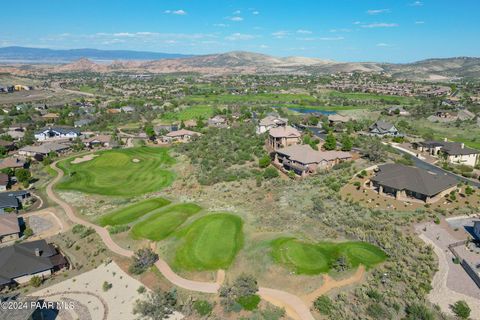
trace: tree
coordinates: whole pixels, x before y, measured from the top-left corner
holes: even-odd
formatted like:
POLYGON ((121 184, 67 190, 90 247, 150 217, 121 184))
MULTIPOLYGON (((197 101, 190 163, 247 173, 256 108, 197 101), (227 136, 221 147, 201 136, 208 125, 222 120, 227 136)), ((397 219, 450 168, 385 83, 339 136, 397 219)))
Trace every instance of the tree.
POLYGON ((35 287, 35 288, 40 286, 42 284, 43 280, 38 276, 33 276, 30 280, 29 282, 31 286, 35 287))
POLYGON ((420 304, 413 304, 408 306, 407 305, 406 311, 405 309, 407 315, 404 320, 434 320, 434 316, 432 312, 424 305, 420 304))
POLYGON ((133 257, 133 261, 129 268, 129 272, 136 274, 140 274, 147 270, 150 267, 158 260, 159 256, 149 248, 141 248, 135 252, 135 254, 133 257))
POLYGON ((375 162, 382 160, 386 155, 386 153, 382 144, 379 140, 374 138, 375 139, 370 139, 366 140, 363 146, 363 150, 365 155, 370 161, 375 162))
POLYGON ((458 318, 463 319, 468 319, 470 316, 471 310, 467 303, 463 300, 458 300, 460 301, 455 302, 455 304, 451 306, 451 308, 453 312, 458 318))
POLYGON ((346 270, 350 268, 350 264, 347 257, 344 255, 340 255, 332 264, 332 268, 336 270, 337 272, 341 272, 346 270))
POLYGON ((341 141, 342 146, 341 150, 344 151, 351 151, 353 146, 353 142, 349 135, 344 135, 341 141))
POLYGON ((156 135, 155 131, 154 130, 153 125, 149 124, 145 126, 144 131, 148 138, 150 139, 154 139, 156 135))
POLYGON ((337 144, 335 136, 334 136, 332 131, 330 131, 327 135, 326 140, 325 138, 325 142, 323 145, 324 149, 327 150, 335 150, 337 144))
POLYGON ((269 166, 271 162, 270 156, 269 155, 266 155, 262 156, 259 160, 259 167, 261 168, 265 168, 269 166))
POLYGON ((270 179, 278 177, 279 175, 278 171, 274 168, 273 167, 269 167, 264 170, 263 175, 264 179, 270 179))
POLYGON ((31 174, 29 170, 27 169, 23 169, 17 169, 15 173, 15 175, 18 181, 24 183, 22 182, 27 182, 30 180, 31 176, 31 174))
POLYGON ((168 292, 164 292, 158 289, 148 295, 147 300, 141 300, 137 301, 133 309, 133 313, 139 315, 141 319, 162 320, 166 318, 172 314, 176 311, 177 301, 177 295, 175 290, 168 292))
POLYGON ((258 300, 254 297, 258 291, 258 285, 257 281, 254 277, 250 275, 242 274, 237 278, 231 286, 227 285, 222 286, 220 290, 220 296, 222 299, 222 304, 229 310, 236 304, 240 302, 244 302, 249 301, 245 304, 249 305, 250 300, 258 300))

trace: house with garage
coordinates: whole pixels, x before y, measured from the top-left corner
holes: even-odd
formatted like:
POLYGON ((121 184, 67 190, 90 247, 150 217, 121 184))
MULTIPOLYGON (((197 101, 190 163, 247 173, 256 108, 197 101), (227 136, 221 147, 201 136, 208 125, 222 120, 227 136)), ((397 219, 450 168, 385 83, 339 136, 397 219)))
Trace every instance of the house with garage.
POLYGON ((86 147, 91 148, 98 147, 102 147, 107 148, 112 146, 112 136, 110 135, 102 135, 100 134, 87 138, 83 141, 86 147))
POLYGON ((1 244, 10 242, 18 240, 20 235, 20 227, 17 215, 13 213, 8 214, 2 213, 4 214, 0 214, 0 242, 1 244))
POLYGON ((208 120, 208 125, 209 127, 213 127, 226 128, 227 126, 227 121, 225 117, 220 115, 217 115, 209 119, 208 120))
POLYGON ((43 141, 64 140, 72 140, 80 137, 81 133, 79 129, 68 127, 48 127, 50 128, 45 128, 35 132, 33 137, 39 141, 43 141))
POLYGON ((47 113, 41 116, 41 117, 44 121, 49 122, 55 122, 59 117, 60 116, 56 113, 47 113))
POLYGON ((8 175, 4 173, 0 173, 0 191, 5 191, 10 185, 10 179, 9 175, 8 175))
POLYGON ((1 160, 0 161, 0 170, 9 168, 14 170, 17 169, 25 168, 27 165, 27 163, 21 159, 17 157, 9 157, 1 160))
POLYGON ((289 124, 288 123, 288 119, 279 117, 280 116, 273 115, 269 115, 259 121, 258 125, 256 130, 257 134, 268 132, 270 129, 278 127, 284 127, 289 124))
POLYGON ((51 152, 57 153, 63 153, 67 151, 71 148, 70 145, 53 142, 49 142, 36 146, 26 146, 18 150, 18 154, 22 156, 28 157, 32 157, 40 161, 51 152))
POLYGON ((392 106, 386 109, 387 114, 392 116, 396 115, 401 116, 408 116, 411 114, 402 106, 392 106))
POLYGON ((369 133, 370 135, 374 135, 380 137, 388 136, 391 137, 401 136, 401 135, 396 127, 392 124, 388 122, 381 121, 377 121, 369 127, 369 133))
POLYGON ((438 174, 432 173, 424 169, 398 164, 385 164, 379 166, 374 175, 365 184, 378 192, 378 194, 385 196, 390 196, 402 201, 417 201, 427 203, 433 203, 439 200, 457 188, 458 181, 454 177, 444 174, 438 174))
POLYGON ((68 266, 68 262, 53 244, 49 244, 44 240, 37 240, 37 241, 17 243, 10 246, 0 248, 0 288, 16 286, 28 283, 32 277, 36 276, 44 279, 49 277, 54 273, 68 266))
POLYGON ((286 171, 292 171, 296 174, 303 177, 319 171, 320 170, 326 170, 341 162, 351 160, 352 156, 350 153, 341 151, 321 151, 312 149, 310 145, 292 145, 275 151, 274 162, 275 165, 282 168, 286 171))
POLYGON ((20 190, 18 191, 13 191, 1 192, 0 195, 0 214, 4 213, 6 211, 13 211, 17 212, 22 206, 23 201, 29 198, 31 193, 27 190, 20 190))
POLYGON ((416 150, 427 153, 430 155, 445 159, 449 163, 459 165, 461 164, 469 166, 474 167, 480 162, 480 150, 469 148, 464 145, 464 143, 456 142, 450 142, 445 137, 444 141, 438 141, 432 140, 412 143, 412 147, 416 150))
POLYGON ((301 133, 296 129, 292 127, 287 125, 285 126, 273 128, 269 130, 268 145, 271 149, 275 150, 293 145, 300 144, 301 142, 301 133))
POLYGON ((181 129, 176 131, 172 131, 168 133, 162 137, 162 141, 166 143, 179 142, 186 142, 190 141, 194 137, 200 136, 201 134, 197 132, 184 129, 181 129))

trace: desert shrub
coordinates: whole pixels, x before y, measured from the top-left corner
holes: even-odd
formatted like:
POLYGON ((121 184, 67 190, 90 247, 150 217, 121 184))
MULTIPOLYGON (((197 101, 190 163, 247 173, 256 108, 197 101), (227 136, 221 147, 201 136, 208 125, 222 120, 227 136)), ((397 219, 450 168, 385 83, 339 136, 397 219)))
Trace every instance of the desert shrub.
POLYGON ((156 290, 149 294, 146 300, 138 300, 135 304, 133 310, 133 314, 139 315, 140 319, 165 319, 176 311, 177 305, 177 295, 175 290, 168 292, 164 292, 160 290, 156 290))
POLYGON ((205 300, 198 300, 194 302, 193 306, 196 312, 201 316, 206 316, 211 314, 213 308, 212 304, 205 300))
POLYGON ((133 257, 133 261, 129 268, 129 272, 136 274, 140 274, 147 270, 150 267, 159 259, 158 255, 149 248, 143 248, 136 251, 133 257))
POLYGON ((106 281, 104 281, 102 286, 102 290, 105 292, 111 289, 113 285, 110 283, 106 281))
POLYGON ((234 281, 232 285, 224 285, 220 290, 220 296, 222 300, 222 304, 227 311, 234 311, 239 305, 241 309, 245 307, 239 303, 244 303, 246 307, 250 307, 255 303, 256 298, 245 298, 248 297, 255 296, 258 291, 258 285, 256 280, 253 276, 242 274, 234 281))
POLYGON ((43 280, 41 277, 38 276, 34 276, 30 279, 29 284, 34 287, 38 287, 42 284, 43 280))
POLYGON ((259 167, 261 168, 265 168, 269 166, 271 162, 270 156, 269 155, 266 155, 262 156, 259 160, 259 167))
POLYGON ((319 312, 323 314, 328 316, 331 315, 334 308, 334 305, 332 301, 328 296, 322 295, 317 298, 314 302, 314 308, 319 312))
POLYGON ((251 311, 257 309, 258 305, 259 304, 261 299, 260 298, 258 295, 254 294, 255 295, 250 295, 242 296, 237 299, 237 302, 241 305, 244 310, 251 311))
POLYGON ((468 319, 470 316, 471 310, 467 303, 465 301, 461 300, 459 300, 452 305, 451 308, 453 312, 458 318, 463 319, 468 319))
POLYGON ((126 225, 117 225, 115 226, 109 226, 108 229, 109 233, 112 234, 116 234, 124 232, 129 230, 130 228, 130 226, 126 225))
POLYGON ((435 318, 433 314, 425 305, 419 304, 415 303, 417 304, 412 304, 408 306, 407 307, 405 311, 406 311, 406 315, 405 320, 434 320, 435 318))
POLYGON ((274 168, 273 167, 269 167, 264 170, 263 175, 264 179, 270 179, 278 177, 279 175, 278 171, 274 168))

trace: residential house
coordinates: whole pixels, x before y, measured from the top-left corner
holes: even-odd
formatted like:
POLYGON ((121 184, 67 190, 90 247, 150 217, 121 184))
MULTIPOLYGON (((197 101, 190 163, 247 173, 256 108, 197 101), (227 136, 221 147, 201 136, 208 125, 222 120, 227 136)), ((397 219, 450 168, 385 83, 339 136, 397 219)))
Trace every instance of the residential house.
POLYGON ((123 106, 125 107, 121 107, 120 110, 125 113, 133 113, 135 110, 136 109, 132 106, 123 106))
POLYGON ((411 114, 402 106, 393 106, 391 107, 390 107, 386 110, 389 115, 409 116, 411 114))
POLYGON ((288 119, 279 117, 274 115, 269 115, 259 121, 256 132, 259 134, 267 132, 271 129, 273 128, 280 127, 285 127, 288 123, 288 119))
POLYGON ((98 135, 87 138, 83 141, 86 147, 92 148, 95 147, 104 147, 109 148, 112 144, 112 136, 110 135, 98 135))
POLYGON ((76 128, 80 128, 88 125, 94 121, 91 119, 79 119, 81 120, 74 121, 74 127, 76 128))
POLYGON ((456 142, 449 142, 445 137, 444 141, 429 141, 417 142, 412 144, 413 148, 422 152, 426 152, 433 156, 442 157, 448 162, 454 164, 462 164, 467 165, 473 167, 480 161, 480 150, 465 147, 464 143, 456 142))
POLYGON ((350 117, 338 114, 334 113, 336 114, 332 114, 328 115, 328 120, 330 125, 333 126, 337 125, 338 124, 343 124, 348 122, 352 119, 350 117))
POLYGON ((399 132, 396 127, 392 124, 387 122, 381 121, 377 121, 369 127, 369 134, 381 137, 388 136, 396 137, 397 136, 401 136, 399 132))
POLYGON ((55 122, 59 117, 59 115, 55 113, 47 113, 41 116, 43 120, 45 120, 47 122, 55 122))
POLYGON ((28 199, 30 196, 30 192, 27 190, 21 190, 19 191, 15 191, 1 192, 0 195, 0 214, 4 213, 5 209, 18 211, 22 206, 23 202, 23 200, 28 199))
POLYGON ((480 221, 474 221, 473 234, 478 238, 476 239, 480 240, 480 221))
POLYGON ((72 140, 76 138, 80 137, 81 133, 78 129, 66 127, 48 127, 50 128, 45 128, 34 133, 34 137, 39 141, 64 140, 72 140))
POLYGON ((0 243, 5 243, 17 240, 19 239, 20 232, 20 228, 18 218, 16 214, 8 214, 2 213, 4 214, 0 214, 0 243))
POLYGON ((461 121, 466 121, 474 119, 476 115, 472 112, 466 109, 461 109, 463 110, 459 110, 457 114, 457 119, 461 121))
POLYGON ((226 118, 220 115, 217 115, 209 119, 208 120, 208 126, 214 127, 218 127, 223 128, 227 127, 227 123, 226 118))
POLYGON ((172 124, 168 125, 158 125, 154 126, 154 130, 157 135, 160 135, 166 132, 168 132, 175 131, 179 129, 179 126, 176 124, 172 124))
POLYGON ((12 169, 16 169, 25 168, 26 166, 26 162, 16 157, 10 157, 0 160, 0 170, 8 168, 12 169))
POLYGON ((392 196, 399 200, 406 201, 419 201, 427 203, 432 203, 437 201, 449 193, 457 188, 458 181, 454 178, 445 174, 434 174, 424 169, 398 164, 385 164, 378 167, 375 175, 366 183, 371 187, 377 191, 381 195, 392 196))
POLYGON ((48 143, 45 143, 39 146, 26 146, 18 150, 18 154, 23 156, 30 157, 34 157, 38 160, 41 160, 45 156, 52 152, 58 153, 62 153, 70 149, 70 146, 65 144, 52 142, 48 143))
POLYGON ((276 149, 274 163, 283 167, 284 170, 288 171, 292 171, 301 176, 305 176, 318 171, 319 170, 326 170, 343 161, 351 160, 352 158, 351 153, 340 151, 321 151, 312 149, 310 145, 293 145, 277 150, 276 149))
POLYGON ((0 147, 4 147, 7 152, 12 151, 14 150, 16 146, 15 147, 15 142, 11 141, 0 140, 0 147))
POLYGON ((68 262, 53 244, 49 244, 44 240, 37 240, 30 242, 25 242, 11 245, 6 247, 0 248, 0 288, 24 284, 28 283, 32 277, 36 276, 42 278, 47 278, 55 272, 68 266, 68 262))
POLYGON ((202 135, 200 133, 184 129, 181 129, 176 131, 172 131, 168 133, 162 137, 162 141, 167 143, 176 142, 187 142, 189 141, 194 137, 202 135))
POLYGON ((292 127, 287 125, 288 126, 273 128, 269 130, 268 146, 274 150, 275 150, 293 145, 299 144, 301 141, 301 133, 296 129, 292 127))
POLYGON ((8 175, 4 173, 0 173, 0 191, 6 191, 10 184, 10 180, 9 175, 8 175))

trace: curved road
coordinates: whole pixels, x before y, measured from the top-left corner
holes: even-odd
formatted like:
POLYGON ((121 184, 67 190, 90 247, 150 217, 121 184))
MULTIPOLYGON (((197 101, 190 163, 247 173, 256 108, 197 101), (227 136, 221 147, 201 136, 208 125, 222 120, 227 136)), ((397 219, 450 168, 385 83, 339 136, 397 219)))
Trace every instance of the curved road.
MULTIPOLYGON (((94 224, 77 216, 73 207, 56 195, 53 189, 54 185, 62 179, 64 175, 63 171, 57 167, 58 160, 51 164, 51 168, 58 174, 46 187, 46 193, 49 198, 63 209, 68 217, 72 222, 93 228, 101 238, 107 247, 113 252, 119 255, 127 257, 132 257, 134 252, 121 247, 113 241, 107 229, 94 224)), ((315 320, 306 304, 297 296, 284 291, 274 289, 259 287, 259 294, 263 299, 279 307, 283 307, 289 316, 295 319, 302 320, 315 320)), ((160 258, 155 264, 164 277, 173 284, 184 289, 206 293, 217 293, 220 288, 224 275, 222 271, 217 272, 217 282, 203 282, 190 280, 183 278, 174 272, 166 262, 160 258)))

